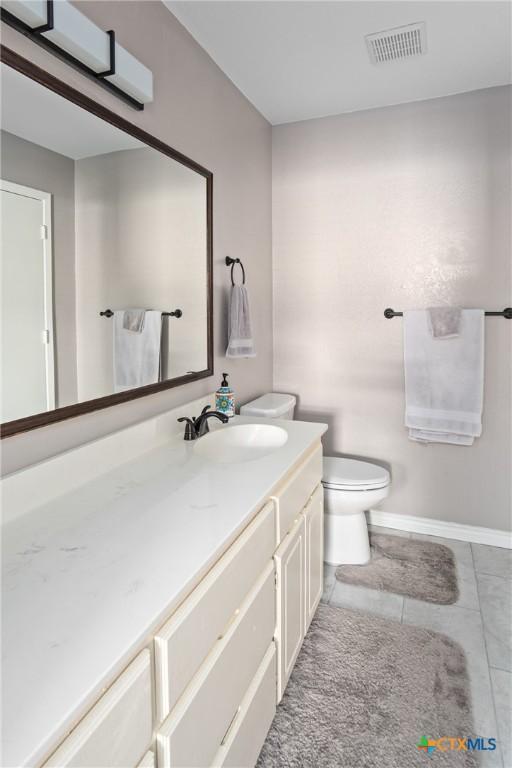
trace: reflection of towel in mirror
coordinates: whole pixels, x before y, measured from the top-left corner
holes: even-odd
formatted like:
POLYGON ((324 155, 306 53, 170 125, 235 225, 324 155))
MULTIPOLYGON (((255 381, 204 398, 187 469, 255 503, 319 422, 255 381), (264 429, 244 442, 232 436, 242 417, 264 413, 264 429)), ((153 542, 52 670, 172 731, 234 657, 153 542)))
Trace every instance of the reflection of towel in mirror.
POLYGON ((170 378, 173 378, 181 374, 177 367, 176 352, 171 358, 170 349, 170 316, 162 315, 161 333, 160 364, 160 381, 164 381, 170 378), (171 371, 171 362, 175 363, 174 367, 171 371))
POLYGON ((145 311, 144 309, 128 309, 124 311, 123 322, 123 328, 137 333, 141 333, 144 327, 145 311))
POLYGON ((124 318, 125 312, 121 310, 114 313, 113 333, 114 375, 114 391, 118 392, 158 382, 160 378, 160 359, 162 316, 161 311, 145 311, 143 329, 139 332, 134 332, 124 327, 124 318))
POLYGON ((247 358, 256 356, 252 335, 248 294, 245 285, 234 285, 231 289, 228 323, 228 346, 226 352, 226 357, 233 358, 247 358))

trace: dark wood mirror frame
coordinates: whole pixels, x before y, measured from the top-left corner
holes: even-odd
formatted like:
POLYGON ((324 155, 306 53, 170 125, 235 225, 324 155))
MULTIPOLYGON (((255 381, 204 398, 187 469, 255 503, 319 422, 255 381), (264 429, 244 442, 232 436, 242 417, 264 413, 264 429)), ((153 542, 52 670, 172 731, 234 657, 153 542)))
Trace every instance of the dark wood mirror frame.
POLYGON ((0 61, 86 110, 203 176, 206 180, 207 198, 207 286, 207 368, 201 371, 161 382, 79 403, 7 422, 0 426, 0 434, 3 438, 107 407, 176 387, 213 375, 213 260, 212 215, 213 174, 205 168, 146 132, 45 71, 5 46, 0 45, 0 61))

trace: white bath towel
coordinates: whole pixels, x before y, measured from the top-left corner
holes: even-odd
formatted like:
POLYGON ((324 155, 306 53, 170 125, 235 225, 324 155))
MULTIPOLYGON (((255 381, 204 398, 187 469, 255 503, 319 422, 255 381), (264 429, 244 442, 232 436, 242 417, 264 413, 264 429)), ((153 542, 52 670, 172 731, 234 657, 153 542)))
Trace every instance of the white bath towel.
POLYGON ((410 439, 422 442, 451 443, 457 445, 471 445, 482 429, 483 384, 484 374, 484 310, 462 310, 458 336, 439 340, 432 336, 427 310, 404 311, 404 357, 406 404, 405 423, 409 430, 410 439))
POLYGON ((162 317, 161 311, 150 310, 145 312, 143 326, 140 332, 128 329, 124 327, 125 310, 114 311, 113 326, 114 380, 114 391, 119 392, 153 383, 158 383, 160 375, 160 360, 162 317))
POLYGON ((231 289, 228 322, 228 346, 226 352, 226 357, 233 358, 247 358, 256 356, 252 334, 248 293, 245 285, 234 285, 231 289))

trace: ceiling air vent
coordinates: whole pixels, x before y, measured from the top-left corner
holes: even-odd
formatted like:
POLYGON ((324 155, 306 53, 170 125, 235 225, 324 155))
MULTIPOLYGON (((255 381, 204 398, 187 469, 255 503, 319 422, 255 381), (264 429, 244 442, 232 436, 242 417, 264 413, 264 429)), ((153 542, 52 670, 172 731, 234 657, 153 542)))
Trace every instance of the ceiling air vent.
POLYGON ((421 22, 370 34, 365 37, 370 57, 374 65, 408 58, 424 54, 426 50, 426 42, 425 23, 421 22))

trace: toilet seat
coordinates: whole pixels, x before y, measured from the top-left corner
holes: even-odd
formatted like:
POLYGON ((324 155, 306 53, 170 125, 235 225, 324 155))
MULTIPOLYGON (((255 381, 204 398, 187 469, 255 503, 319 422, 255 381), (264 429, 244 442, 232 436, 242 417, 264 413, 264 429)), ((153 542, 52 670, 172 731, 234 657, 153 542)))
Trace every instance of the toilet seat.
POLYGON ((386 469, 372 463, 360 460, 337 457, 323 457, 323 477, 322 482, 325 488, 353 491, 373 490, 386 487, 390 482, 390 474, 386 469))

